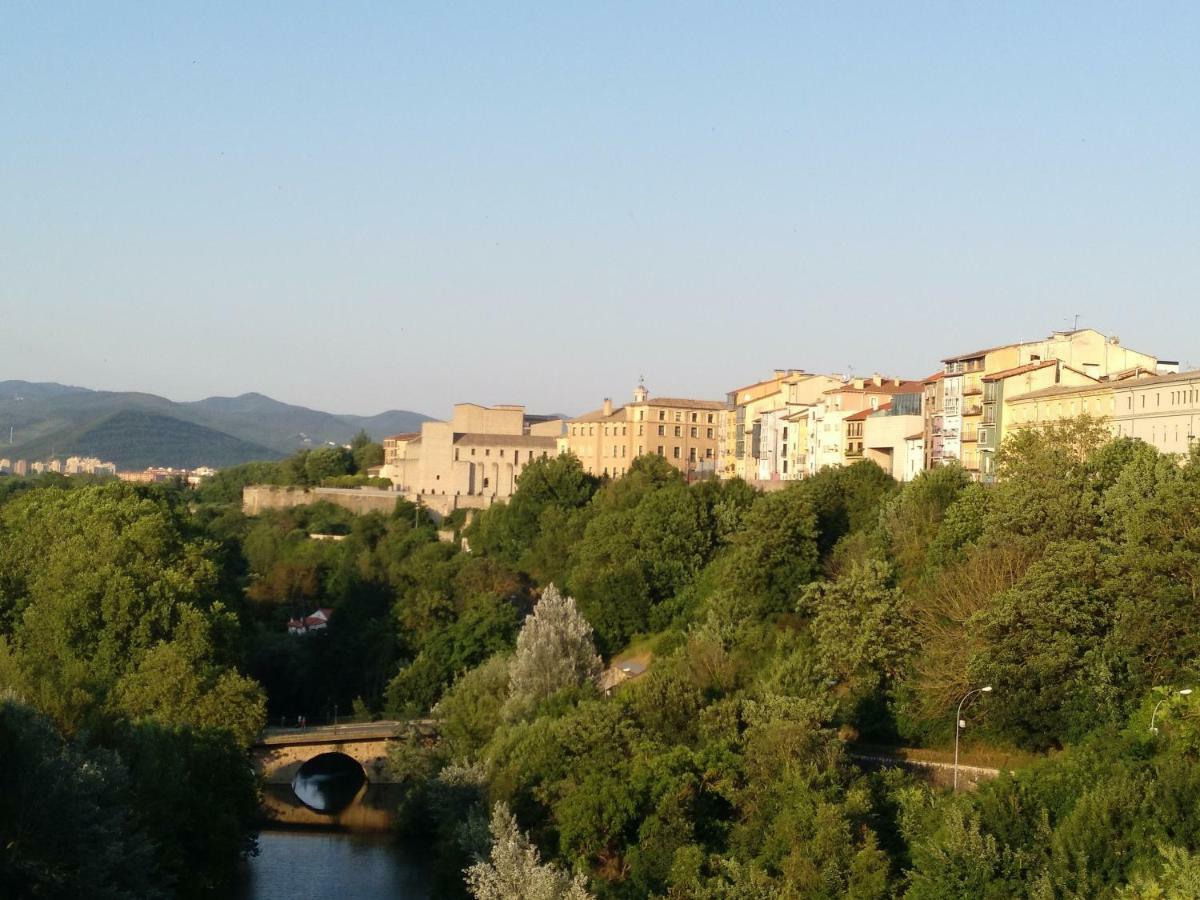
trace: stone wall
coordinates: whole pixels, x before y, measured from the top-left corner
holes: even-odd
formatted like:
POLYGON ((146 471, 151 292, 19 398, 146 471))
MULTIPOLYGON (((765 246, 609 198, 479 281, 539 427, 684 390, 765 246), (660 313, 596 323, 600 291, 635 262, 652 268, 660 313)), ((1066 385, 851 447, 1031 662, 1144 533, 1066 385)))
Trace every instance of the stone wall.
POLYGON ((265 510, 289 508, 323 501, 346 508, 357 514, 376 512, 391 514, 400 499, 420 503, 437 523, 457 509, 484 509, 492 503, 492 497, 478 495, 416 494, 376 488, 340 488, 318 487, 312 488, 271 485, 251 485, 243 488, 243 512, 251 517, 265 510))

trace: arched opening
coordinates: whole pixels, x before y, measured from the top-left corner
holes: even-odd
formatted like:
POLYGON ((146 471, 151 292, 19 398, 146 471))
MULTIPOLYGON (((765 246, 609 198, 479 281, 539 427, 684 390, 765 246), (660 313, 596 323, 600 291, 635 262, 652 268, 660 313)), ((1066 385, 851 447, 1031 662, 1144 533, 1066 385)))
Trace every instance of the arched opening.
POLYGON ((313 757, 301 766, 292 781, 293 792, 304 805, 315 811, 332 815, 339 813, 353 802, 366 783, 366 774, 361 764, 348 755, 338 752, 326 752, 313 757))

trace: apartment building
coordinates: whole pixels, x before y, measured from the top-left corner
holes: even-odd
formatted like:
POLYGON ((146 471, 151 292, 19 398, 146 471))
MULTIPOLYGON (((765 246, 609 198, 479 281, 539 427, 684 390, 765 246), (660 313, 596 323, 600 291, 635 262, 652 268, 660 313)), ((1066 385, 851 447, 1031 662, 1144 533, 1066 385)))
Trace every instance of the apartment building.
POLYGON ((984 470, 994 471, 994 458, 984 461, 980 457, 995 453, 990 437, 981 454, 979 432, 984 423, 984 377, 1048 360, 1060 360, 1073 370, 1097 381, 1123 372, 1158 371, 1159 362, 1155 357, 1124 347, 1116 336, 1107 336, 1092 328, 1055 331, 1045 339, 997 346, 943 359, 942 378, 935 382, 935 391, 940 393, 927 414, 938 419, 937 427, 931 421, 926 429, 927 443, 931 448, 929 465, 939 465, 958 460, 975 478, 981 478, 984 470))
POLYGON ((1086 385, 1053 385, 1010 398, 1004 405, 1009 430, 1030 427, 1086 414, 1106 421, 1114 436, 1140 439, 1164 453, 1188 454, 1200 440, 1200 370, 1181 373, 1134 376, 1086 385))
POLYGON ((457 498, 478 498, 483 505, 512 495, 521 472, 532 460, 557 455, 557 439, 563 432, 563 420, 553 417, 528 415, 520 404, 489 407, 471 403, 455 404, 451 420, 423 422, 420 432, 390 436, 384 439, 385 460, 379 475, 391 480, 398 490, 410 495, 433 495, 457 498))
POLYGON ((924 386, 922 382, 883 377, 877 374, 867 378, 857 378, 824 392, 820 401, 807 413, 808 447, 806 474, 811 475, 826 467, 848 465, 865 458, 865 442, 864 423, 867 415, 892 402, 894 396, 901 394, 916 396, 918 406, 924 386))
POLYGON ((803 413, 817 406, 825 392, 842 384, 842 377, 810 373, 800 369, 775 369, 771 378, 730 391, 726 397, 731 413, 719 447, 723 477, 739 477, 754 481, 789 480, 801 476, 808 467, 807 452, 797 448, 807 444, 807 434, 800 440, 798 429, 805 426, 803 413))
MULTIPOLYGON (((924 469, 923 429, 924 423, 923 406, 925 382, 910 381, 902 383, 888 401, 874 410, 864 410, 847 418, 847 446, 853 439, 862 459, 873 461, 897 480, 908 481, 924 469)), ((848 460, 854 460, 848 453, 848 460)))
POLYGON ((611 399, 606 398, 598 409, 566 422, 566 448, 578 457, 585 471, 598 476, 619 477, 627 473, 634 459, 644 454, 655 454, 665 459, 692 480, 716 475, 718 471, 718 451, 723 418, 728 410, 722 401, 656 397, 650 395, 644 384, 639 384, 634 393, 632 402, 621 407, 614 407, 611 399))

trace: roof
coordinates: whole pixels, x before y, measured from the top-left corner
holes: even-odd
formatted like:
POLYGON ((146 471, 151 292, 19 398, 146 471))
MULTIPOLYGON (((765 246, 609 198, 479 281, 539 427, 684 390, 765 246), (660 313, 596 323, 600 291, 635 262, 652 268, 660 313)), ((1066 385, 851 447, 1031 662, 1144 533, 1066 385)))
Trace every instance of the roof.
POLYGON ((1056 366, 1060 360, 1054 359, 1043 361, 1010 368, 983 377, 982 381, 994 381, 1032 372, 1051 366, 1056 366))
POLYGON ((1186 372, 1162 375, 1156 375, 1145 378, 1116 383, 1123 387, 1148 387, 1161 384, 1169 384, 1183 381, 1200 380, 1200 370, 1191 370, 1186 372))
POLYGON ((406 433, 403 433, 386 436, 382 440, 389 441, 410 441, 420 437, 420 432, 410 432, 406 433))
POLYGON ((874 409, 868 408, 857 412, 846 417, 843 421, 859 421, 864 420, 875 413, 885 411, 891 408, 891 403, 885 403, 874 409))
POLYGON ((943 358, 942 362, 947 363, 966 360, 983 356, 988 353, 1009 348, 1015 344, 1006 344, 991 347, 954 356, 943 358))
POLYGON ((916 433, 912 434, 905 437, 904 440, 909 441, 914 440, 923 439, 925 433, 921 432, 916 433))
POLYGON ((457 433, 454 438, 453 443, 458 446, 493 446, 551 448, 557 447, 557 438, 552 436, 542 436, 503 434, 457 433))
POLYGON ((650 397, 642 404, 632 404, 636 405, 644 405, 652 407, 673 407, 710 410, 725 410, 730 407, 725 401, 699 400, 680 398, 668 398, 650 397))
POLYGON ((924 386, 923 382, 907 380, 901 380, 899 384, 895 384, 896 379, 889 379, 878 385, 868 381, 861 388, 849 383, 827 390, 824 394, 847 393, 854 393, 877 394, 890 396, 901 393, 914 393, 923 392, 924 386))
POLYGON ((928 377, 923 380, 922 384, 927 384, 938 381, 944 378, 945 373, 940 371, 928 377))
POLYGON ((615 420, 622 421, 626 420, 623 414, 624 406, 613 408, 612 412, 608 414, 604 413, 603 408, 591 411, 575 418, 567 420, 570 423, 580 423, 614 421, 615 420))
POLYGON ((1070 386, 1058 384, 1036 390, 1009 398, 1009 402, 1017 400, 1029 399, 1060 395, 1075 394, 1083 392, 1100 390, 1111 391, 1114 386, 1104 383, 1070 386))

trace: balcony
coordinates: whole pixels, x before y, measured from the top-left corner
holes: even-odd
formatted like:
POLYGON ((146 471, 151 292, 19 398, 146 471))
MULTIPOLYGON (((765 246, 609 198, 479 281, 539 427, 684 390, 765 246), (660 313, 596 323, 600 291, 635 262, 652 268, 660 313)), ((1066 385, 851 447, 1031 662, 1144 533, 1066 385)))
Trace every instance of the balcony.
POLYGON ((973 404, 966 404, 963 409, 962 415, 966 417, 974 416, 978 416, 982 414, 982 405, 978 403, 973 404))
POLYGON ((967 396, 974 395, 981 395, 983 392, 982 386, 978 384, 969 384, 964 387, 963 394, 967 396))

